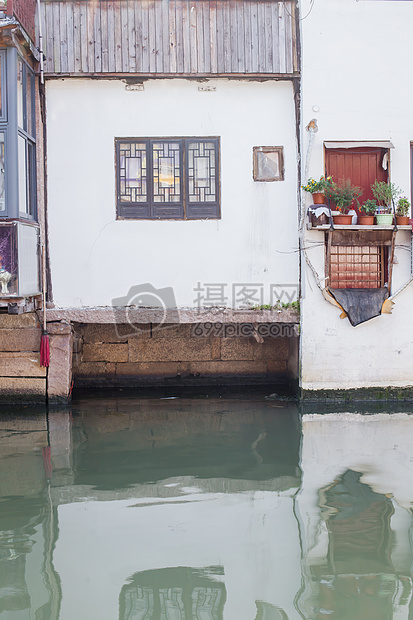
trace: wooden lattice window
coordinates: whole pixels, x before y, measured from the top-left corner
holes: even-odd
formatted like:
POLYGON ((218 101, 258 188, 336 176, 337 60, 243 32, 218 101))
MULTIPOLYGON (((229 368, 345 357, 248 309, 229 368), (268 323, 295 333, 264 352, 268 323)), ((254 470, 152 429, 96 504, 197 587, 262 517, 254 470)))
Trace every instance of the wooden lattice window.
POLYGON ((220 215, 219 144, 219 138, 136 138, 115 139, 116 157, 117 206, 117 218, 145 219, 218 219, 220 215))
POLYGON ((327 235, 326 256, 326 271, 328 275, 328 287, 335 289, 351 289, 355 288, 370 289, 376 289, 390 286, 391 272, 389 268, 391 261, 390 257, 393 251, 394 243, 394 238, 391 231, 370 231, 366 233, 361 231, 329 231, 327 235))

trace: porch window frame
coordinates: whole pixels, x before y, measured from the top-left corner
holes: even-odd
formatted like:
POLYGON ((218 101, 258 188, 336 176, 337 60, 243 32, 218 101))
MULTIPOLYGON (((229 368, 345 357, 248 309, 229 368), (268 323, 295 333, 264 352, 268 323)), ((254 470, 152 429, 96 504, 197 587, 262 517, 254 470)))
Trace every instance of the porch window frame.
MULTIPOLYGON (((412 204, 413 198, 413 141, 410 141, 410 201, 412 204)), ((413 212, 411 215, 412 215, 413 218, 413 212)), ((413 256, 412 259, 413 261, 413 256)))
POLYGON ((7 49, 3 48, 4 49, 0 49, 0 83, 1 87, 0 108, 0 123, 7 122, 7 49))
POLYGON ((27 62, 14 47, 0 48, 0 54, 2 58, 1 77, 2 93, 2 112, 4 107, 4 112, 0 116, 0 132, 4 134, 5 210, 0 212, 0 220, 20 219, 30 221, 37 221, 37 195, 35 115, 35 73, 27 62), (19 154, 19 138, 23 139, 25 146, 25 196, 26 211, 20 211, 19 154), (23 96, 23 128, 18 123, 18 110, 17 75, 19 58, 21 59, 23 70, 22 76, 23 96), (29 78, 31 85, 31 102, 30 110, 27 109, 27 82, 29 78), (32 133, 28 133, 28 114, 30 114, 32 133))

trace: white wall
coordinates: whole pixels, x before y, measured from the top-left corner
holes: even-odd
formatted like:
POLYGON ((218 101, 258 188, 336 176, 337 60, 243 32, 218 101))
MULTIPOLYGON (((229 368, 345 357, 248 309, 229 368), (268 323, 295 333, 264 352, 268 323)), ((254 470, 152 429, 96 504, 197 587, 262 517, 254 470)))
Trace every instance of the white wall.
POLYGON ((122 80, 61 79, 47 82, 48 162, 48 202, 51 266, 55 304, 62 307, 102 306, 111 304, 112 298, 126 295, 131 286, 149 282, 155 287, 173 286, 178 306, 194 306, 196 283, 264 283, 266 295, 263 303, 269 303, 268 292, 270 283, 298 283, 296 172, 297 166, 294 109, 292 84, 285 82, 210 81, 216 92, 198 92, 199 82, 186 80, 155 80, 146 82, 144 92, 126 91, 122 80), (114 158, 114 137, 221 136, 221 221, 117 221, 114 158), (285 165, 285 182, 260 183, 252 181, 252 147, 264 145, 284 147, 285 165))
MULTIPOLYGON (((413 117, 411 110, 412 83, 407 77, 411 71, 413 6, 411 2, 339 0, 319 0, 310 6, 309 0, 302 1, 303 88, 303 126, 316 117, 319 130, 316 134, 308 175, 317 178, 324 172, 323 142, 330 140, 391 140, 395 148, 391 150, 390 174, 392 180, 410 197, 410 142, 413 138, 413 117)), ((392 316, 381 316, 355 328, 351 327, 347 319, 339 320, 340 312, 324 300, 308 267, 305 271, 302 308, 302 387, 309 390, 382 386, 413 386, 411 369, 413 362, 413 324, 408 319, 413 302, 413 285, 397 297, 392 316)), ((401 231, 396 238, 396 253, 399 263, 394 266, 392 292, 396 291, 410 276, 410 234, 401 231)), ((308 232, 306 238, 310 258, 320 276, 324 277, 323 237, 321 233, 308 232)), ((305 161, 310 135, 303 129, 303 161, 305 161)))

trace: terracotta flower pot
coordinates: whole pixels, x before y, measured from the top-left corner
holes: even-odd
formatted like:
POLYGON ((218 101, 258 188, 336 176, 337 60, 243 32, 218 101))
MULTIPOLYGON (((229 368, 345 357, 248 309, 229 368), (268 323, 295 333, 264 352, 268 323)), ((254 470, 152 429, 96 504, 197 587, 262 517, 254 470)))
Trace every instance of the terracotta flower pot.
POLYGON ((338 215, 333 215, 333 220, 334 224, 341 225, 351 225, 352 223, 352 215, 342 214, 338 215))
POLYGON ((396 221, 397 225, 409 225, 409 217, 407 216, 396 216, 396 221))
POLYGON ((323 193, 321 193, 315 192, 317 193, 313 193, 312 196, 313 204, 325 204, 325 197, 323 193))
POLYGON ((374 214, 373 216, 365 215, 359 215, 358 218, 358 223, 361 225, 370 225, 368 226, 374 225, 374 214))

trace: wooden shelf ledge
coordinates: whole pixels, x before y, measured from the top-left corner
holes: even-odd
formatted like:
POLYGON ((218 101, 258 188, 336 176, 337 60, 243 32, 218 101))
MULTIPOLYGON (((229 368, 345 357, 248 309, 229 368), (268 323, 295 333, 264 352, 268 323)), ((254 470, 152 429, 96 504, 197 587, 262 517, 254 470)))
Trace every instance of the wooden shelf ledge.
MULTIPOLYGON (((362 225, 334 225, 334 230, 373 230, 392 230, 395 228, 394 225, 374 225, 370 226, 362 225)), ((330 230, 330 225, 328 224, 312 227, 310 225, 309 230, 330 230)), ((397 230, 408 230, 412 231, 412 225, 400 225, 396 226, 397 230)))

